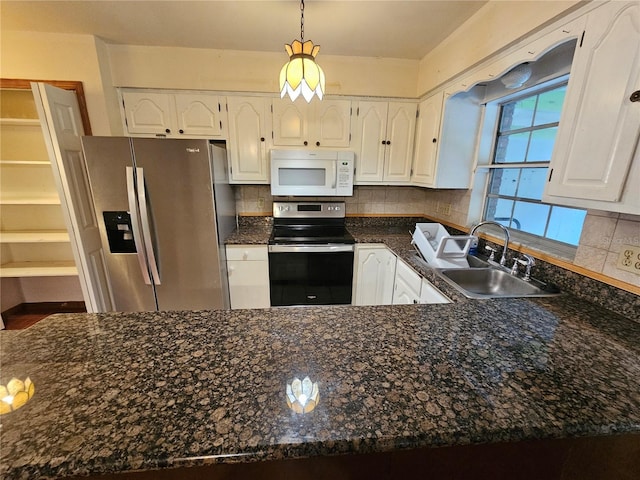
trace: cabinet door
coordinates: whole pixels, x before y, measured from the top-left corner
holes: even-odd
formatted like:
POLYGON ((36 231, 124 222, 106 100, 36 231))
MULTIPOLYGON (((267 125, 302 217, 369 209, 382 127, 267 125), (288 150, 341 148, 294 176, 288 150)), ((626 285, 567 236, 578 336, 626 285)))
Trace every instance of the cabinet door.
POLYGON ((305 103, 303 99, 292 103, 289 99, 273 99, 273 144, 276 146, 307 146, 309 142, 309 114, 310 106, 305 103))
POLYGON ((412 181, 416 184, 430 186, 434 184, 437 161, 437 157, 444 91, 442 91, 421 102, 419 106, 419 114, 417 118, 413 173, 412 181))
POLYGON ((383 181, 383 174, 386 146, 386 127, 388 106, 388 102, 376 102, 360 101, 358 107, 356 156, 355 165, 355 174, 354 179, 355 183, 379 182, 383 181))
POLYGON ((227 100, 229 120, 229 153, 231 169, 231 182, 236 183, 269 183, 268 166, 268 146, 266 121, 269 115, 268 111, 271 100, 267 98, 253 97, 239 97, 229 96, 227 100))
POLYGON ((267 245, 227 245, 226 249, 231 309, 254 308, 270 308, 270 296, 267 245))
POLYGON ((133 92, 126 92, 122 92, 123 98, 127 129, 128 133, 133 134, 142 134, 165 135, 170 134, 176 129, 173 122, 174 114, 171 95, 163 93, 133 92))
POLYGON ((423 278, 421 288, 420 299, 419 303, 424 304, 447 303, 451 303, 449 299, 442 294, 437 288, 433 286, 430 282, 423 278))
MULTIPOLYGON (((576 50, 552 160, 545 195, 612 202, 616 202, 621 198, 626 180, 636 149, 640 127, 640 102, 631 102, 630 95, 640 87, 640 3, 610 2, 589 14, 582 46, 576 50)), ((557 204, 563 199, 553 198, 557 204)), ((638 185, 629 185, 636 190, 638 185)), ((613 206, 605 209, 615 210, 613 206)))
POLYGON ((223 132, 222 107, 221 98, 216 95, 198 94, 177 94, 175 97, 175 105, 177 120, 178 131, 172 133, 182 135, 214 137, 223 137, 223 132))
POLYGON ((387 305, 392 303, 394 281, 396 262, 396 256, 389 249, 384 246, 356 246, 356 262, 354 274, 355 281, 353 299, 354 305, 387 305))
POLYGON ((347 100, 325 100, 315 104, 313 114, 310 140, 314 146, 332 147, 347 147, 350 145, 351 129, 351 101, 347 100))
POLYGON ((421 289, 422 280, 420 276, 403 261, 398 258, 396 265, 396 272, 392 304, 413 304, 419 302, 421 289))
POLYGON ((406 103, 390 102, 388 108, 386 138, 386 157, 383 178, 385 182, 406 183, 410 182, 417 107, 416 103, 406 103))

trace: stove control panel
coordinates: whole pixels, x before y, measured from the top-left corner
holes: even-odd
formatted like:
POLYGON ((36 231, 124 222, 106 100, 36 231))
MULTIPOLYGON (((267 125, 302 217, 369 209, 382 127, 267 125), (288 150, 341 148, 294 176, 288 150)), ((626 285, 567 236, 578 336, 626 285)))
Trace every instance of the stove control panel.
POLYGON ((274 218, 345 218, 345 202, 273 202, 273 214, 274 218))

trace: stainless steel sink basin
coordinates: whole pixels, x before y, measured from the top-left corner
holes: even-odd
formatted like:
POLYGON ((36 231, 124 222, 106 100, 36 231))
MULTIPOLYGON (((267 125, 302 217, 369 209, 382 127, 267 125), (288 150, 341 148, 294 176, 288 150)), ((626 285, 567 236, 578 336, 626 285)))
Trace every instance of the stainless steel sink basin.
POLYGON ((437 270, 438 274, 452 286, 468 298, 497 298, 520 297, 540 297, 557 295, 561 292, 554 287, 535 280, 526 281, 498 268, 488 267, 478 267, 474 268, 448 269, 437 270))

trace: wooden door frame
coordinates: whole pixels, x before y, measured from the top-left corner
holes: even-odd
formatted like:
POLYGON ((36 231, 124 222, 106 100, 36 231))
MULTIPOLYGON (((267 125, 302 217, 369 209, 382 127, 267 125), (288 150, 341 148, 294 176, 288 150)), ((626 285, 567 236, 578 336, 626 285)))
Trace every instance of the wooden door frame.
POLYGON ((31 90, 31 82, 39 82, 46 83, 65 90, 75 91, 80 110, 85 135, 92 135, 91 129, 84 91, 82 82, 76 81, 41 80, 37 79, 14 79, 0 78, 0 89, 27 89, 31 90))

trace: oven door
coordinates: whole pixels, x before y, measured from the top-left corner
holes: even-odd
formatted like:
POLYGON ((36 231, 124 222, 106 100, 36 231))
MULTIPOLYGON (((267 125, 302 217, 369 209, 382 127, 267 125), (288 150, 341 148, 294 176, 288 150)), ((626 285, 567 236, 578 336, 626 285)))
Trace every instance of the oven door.
POLYGON ((271 306, 316 305, 326 305, 351 304, 354 254, 354 245, 269 245, 269 266, 271 301, 271 306))

